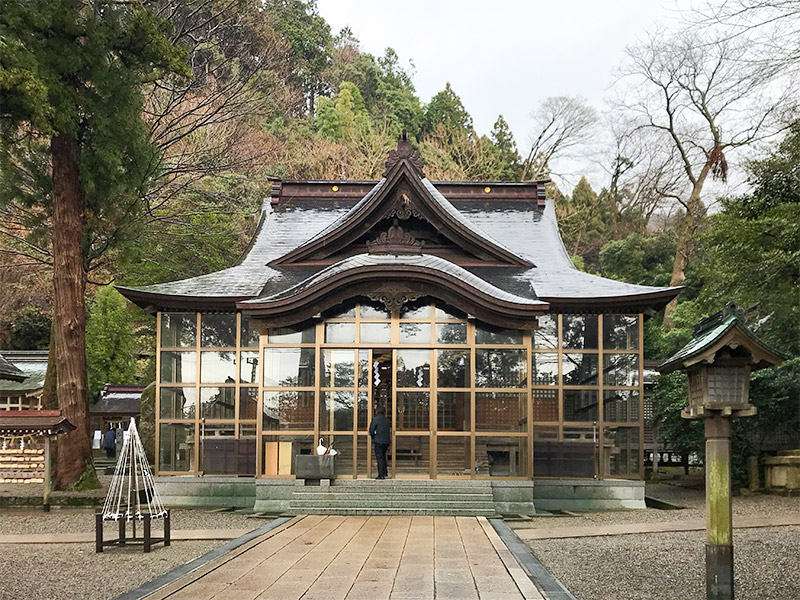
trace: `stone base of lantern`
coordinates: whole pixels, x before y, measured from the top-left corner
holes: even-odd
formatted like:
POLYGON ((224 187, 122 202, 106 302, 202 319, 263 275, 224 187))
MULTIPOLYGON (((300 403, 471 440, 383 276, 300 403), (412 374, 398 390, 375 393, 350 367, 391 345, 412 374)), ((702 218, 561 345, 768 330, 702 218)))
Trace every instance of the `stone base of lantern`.
POLYGON ((104 540, 104 522, 102 513, 96 513, 96 553, 102 553, 105 546, 115 546, 142 545, 144 553, 149 553, 155 544, 162 543, 165 547, 170 545, 170 511, 168 509, 165 515, 156 517, 164 521, 163 536, 154 538, 151 533, 151 528, 153 517, 148 513, 143 513, 141 522, 143 528, 142 537, 136 538, 136 524, 139 519, 128 520, 122 517, 117 521, 119 530, 118 538, 110 540, 104 540), (127 525, 130 521, 132 525, 131 537, 127 537, 127 525))

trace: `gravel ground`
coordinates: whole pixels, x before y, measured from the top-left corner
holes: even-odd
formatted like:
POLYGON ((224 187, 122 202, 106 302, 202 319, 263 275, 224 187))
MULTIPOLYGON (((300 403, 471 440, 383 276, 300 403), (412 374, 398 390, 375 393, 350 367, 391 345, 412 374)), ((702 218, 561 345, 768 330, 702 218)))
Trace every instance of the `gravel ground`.
MULTIPOLYGON (((705 532, 686 532, 531 541, 527 543, 540 561, 580 600, 705 600, 704 550, 705 532)), ((734 534, 735 552, 734 564, 736 597, 750 600, 790 600, 800 598, 800 527, 735 530, 734 534)))
MULTIPOLYGON (((65 533, 94 532, 94 509, 63 508, 65 509, 53 509, 49 514, 37 509, 25 510, 12 510, 0 509, 0 535, 30 533, 34 534, 47 533, 65 533)), ((187 510, 173 509, 171 513, 172 531, 195 529, 253 529, 265 523, 268 519, 253 518, 242 514, 225 512, 221 513, 213 513, 197 510, 187 510)), ((106 523, 107 532, 116 531, 116 523, 106 523)), ((158 523, 154 521, 154 531, 160 529, 158 523)))
POLYGON ((113 598, 205 553, 220 545, 220 541, 175 542, 169 547, 157 546, 150 554, 143 554, 141 547, 121 548, 108 548, 101 554, 95 554, 93 544, 0 545, 0 600, 27 600, 34 598, 53 600, 105 600, 113 598))
MULTIPOLYGON (((527 541, 529 546, 540 561, 580 600, 703 600, 705 596, 704 554, 705 532, 665 533, 527 541)), ((736 595, 749 600, 787 600, 800 598, 800 527, 772 527, 734 530, 736 595)), ((515 529, 535 527, 562 527, 640 522, 704 520, 704 491, 657 483, 647 488, 648 495, 688 507, 683 510, 660 510, 654 509, 583 514, 575 517, 535 518, 530 522, 513 524, 515 529)), ((800 499, 767 495, 747 495, 733 498, 733 516, 779 516, 800 513, 800 499)))

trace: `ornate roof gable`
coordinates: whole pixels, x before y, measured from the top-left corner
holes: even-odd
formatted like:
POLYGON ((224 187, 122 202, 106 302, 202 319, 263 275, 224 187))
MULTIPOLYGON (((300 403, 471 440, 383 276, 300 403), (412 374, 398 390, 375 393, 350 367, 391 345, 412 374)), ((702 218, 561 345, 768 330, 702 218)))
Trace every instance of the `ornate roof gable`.
POLYGON ((530 262, 516 254, 492 238, 461 214, 425 177, 419 155, 404 136, 399 140, 397 149, 389 152, 383 179, 347 213, 308 241, 272 262, 271 266, 281 267, 326 261, 342 253, 366 235, 369 253, 400 254, 417 254, 421 252, 424 241, 415 239, 406 224, 416 219, 429 224, 442 236, 462 251, 467 258, 498 266, 533 266, 530 262), (391 225, 387 230, 386 223, 377 226, 383 221, 390 221, 391 225))

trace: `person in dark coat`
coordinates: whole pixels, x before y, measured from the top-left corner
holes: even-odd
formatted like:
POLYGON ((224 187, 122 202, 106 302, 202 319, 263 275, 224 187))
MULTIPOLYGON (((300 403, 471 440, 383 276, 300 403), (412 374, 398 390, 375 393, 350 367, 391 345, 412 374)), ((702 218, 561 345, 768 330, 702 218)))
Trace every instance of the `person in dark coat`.
POLYGON ((115 457, 116 451, 116 431, 110 424, 107 431, 104 435, 103 444, 103 448, 106 450, 107 458, 111 458, 115 457))
POLYGON ((383 405, 377 407, 376 414, 372 420, 369 427, 369 433, 372 439, 377 462, 378 474, 377 479, 386 479, 388 475, 386 455, 390 442, 390 424, 383 405))

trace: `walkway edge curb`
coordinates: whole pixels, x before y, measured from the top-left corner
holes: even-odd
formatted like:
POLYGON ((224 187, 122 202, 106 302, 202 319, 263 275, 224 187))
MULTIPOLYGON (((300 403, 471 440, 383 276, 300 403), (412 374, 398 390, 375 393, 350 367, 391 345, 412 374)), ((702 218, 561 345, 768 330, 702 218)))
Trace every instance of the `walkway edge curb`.
POLYGON ((502 519, 496 518, 487 519, 528 576, 539 590, 546 600, 577 600, 558 579, 554 577, 534 555, 531 551, 509 526, 502 519))
POLYGON ((230 552, 290 521, 293 517, 278 517, 270 522, 220 546, 189 562, 178 566, 158 577, 114 598, 114 600, 142 600, 170 584, 175 582, 230 552))

